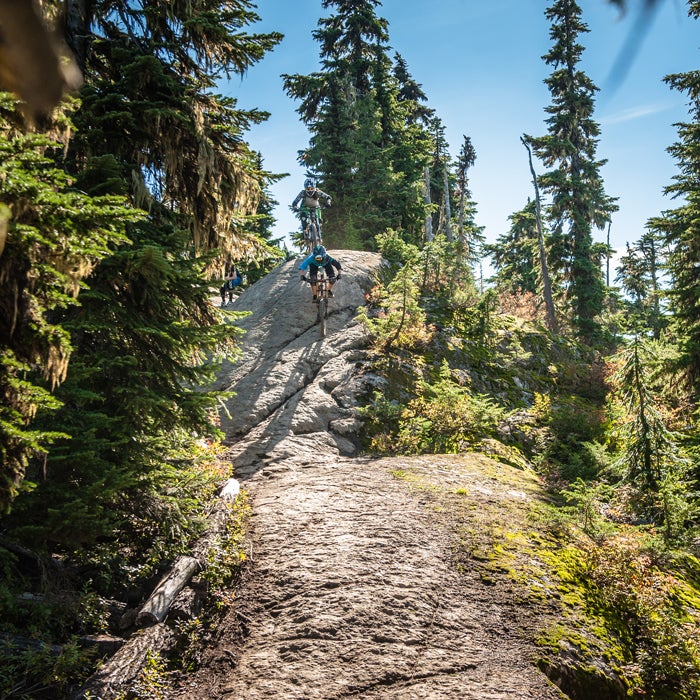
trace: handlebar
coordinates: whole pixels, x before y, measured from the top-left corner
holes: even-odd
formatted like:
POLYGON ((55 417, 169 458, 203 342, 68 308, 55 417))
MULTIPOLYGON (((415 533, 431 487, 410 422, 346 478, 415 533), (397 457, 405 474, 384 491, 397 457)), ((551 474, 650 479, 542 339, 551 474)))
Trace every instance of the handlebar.
MULTIPOLYGON (((331 282, 335 282, 339 280, 341 276, 340 274, 330 277, 320 276, 317 278, 317 282, 323 280, 327 280, 331 282)), ((301 280, 311 284, 310 278, 306 275, 302 275, 301 280)))

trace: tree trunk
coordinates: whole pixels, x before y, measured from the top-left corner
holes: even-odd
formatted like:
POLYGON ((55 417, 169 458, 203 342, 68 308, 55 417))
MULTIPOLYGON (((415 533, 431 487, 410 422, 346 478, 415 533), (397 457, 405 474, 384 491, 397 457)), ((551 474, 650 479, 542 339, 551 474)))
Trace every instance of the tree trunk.
POLYGON ((178 594, 171 607, 168 615, 169 619, 184 620, 191 620, 200 614, 202 607, 202 603, 203 591, 190 587, 186 587, 178 594))
POLYGON ((103 700, 114 700, 130 689, 153 656, 167 656, 174 649, 177 638, 176 632, 162 623, 138 632, 123 646, 118 650, 114 656, 98 669, 73 697, 73 700, 86 700, 90 698, 99 698, 103 700))
POLYGON ((543 284, 543 294, 546 310, 546 324, 550 331, 557 332, 557 324, 553 299, 551 284, 548 271, 542 224, 540 196, 536 175, 532 161, 532 155, 530 147, 524 137, 521 137, 521 141, 525 147, 528 153, 530 169, 532 176, 536 200, 536 219, 541 272, 543 284))
POLYGON ((453 236, 451 218, 451 207, 450 200, 449 181, 447 167, 445 167, 444 174, 444 191, 443 195, 444 199, 444 216, 443 227, 444 233, 448 242, 453 242, 453 236))
POLYGON ((167 575, 163 578, 139 612, 136 618, 136 624, 140 627, 156 624, 164 620, 173 602, 182 589, 186 586, 189 581, 201 568, 200 562, 195 557, 187 556, 180 556, 167 575))
POLYGON ((430 171, 428 166, 425 166, 424 173, 424 201, 427 206, 426 209, 427 209, 425 218, 424 227, 425 240, 428 242, 432 241, 434 237, 432 227, 432 214, 430 210, 431 201, 430 190, 430 171))

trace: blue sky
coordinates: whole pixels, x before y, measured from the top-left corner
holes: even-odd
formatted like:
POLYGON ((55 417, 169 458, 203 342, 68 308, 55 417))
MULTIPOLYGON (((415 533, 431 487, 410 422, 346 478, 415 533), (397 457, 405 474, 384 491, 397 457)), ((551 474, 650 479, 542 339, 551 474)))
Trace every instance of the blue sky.
MULTIPOLYGON (((524 132, 537 137, 546 133, 545 108, 551 101, 544 80, 552 71, 541 58, 550 48, 549 25, 544 13, 551 0, 384 0, 376 9, 376 14, 388 20, 391 51, 400 53, 444 125, 452 157, 457 157, 463 135, 470 136, 478 157, 470 173, 470 187, 477 206, 476 223, 485 227, 486 240, 493 241, 509 228, 508 216, 522 208, 533 192, 526 152, 519 139, 524 132)), ((625 17, 604 0, 578 0, 590 32, 579 36, 585 48, 581 67, 599 88, 594 118, 602 128, 597 155, 609 161, 602 169, 607 195, 620 198, 610 231, 612 245, 619 249, 640 238, 647 220, 676 204, 662 193, 678 170, 665 149, 677 140, 676 122, 688 120, 687 98, 663 84, 663 76, 700 68, 700 25, 688 17, 684 0, 663 0, 645 34, 637 33, 637 52, 623 80, 614 86, 609 77, 638 17, 641 0, 633 0, 625 17)), ((303 184, 304 171, 296 162, 297 151, 308 145, 309 134, 296 113, 297 103, 284 94, 281 73, 307 74, 319 69, 319 44, 311 37, 320 17, 329 15, 318 0, 259 0, 256 4, 261 21, 250 27, 251 31, 279 31, 285 35, 284 41, 243 76, 223 84, 222 91, 238 99, 240 107, 268 110, 272 117, 246 134, 251 146, 262 153, 266 170, 291 175, 270 188, 277 201, 275 237, 296 229, 298 224, 288 206, 303 184)), ((606 231, 596 233, 597 240, 605 240, 606 231)))

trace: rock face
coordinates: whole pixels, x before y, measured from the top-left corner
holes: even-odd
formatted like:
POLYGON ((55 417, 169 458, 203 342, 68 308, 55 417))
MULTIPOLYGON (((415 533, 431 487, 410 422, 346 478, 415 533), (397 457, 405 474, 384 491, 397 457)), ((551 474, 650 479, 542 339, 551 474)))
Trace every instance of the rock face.
MULTIPOLYGON (((356 455, 357 397, 377 378, 365 373, 365 330, 353 320, 382 261, 374 254, 339 250, 334 256, 343 264, 343 277, 334 289, 327 337, 321 340, 309 287, 299 280, 298 261, 285 263, 241 295, 234 308, 252 312, 239 323, 247 331, 243 341, 243 358, 222 368, 220 387, 237 392, 222 419, 232 451, 235 475, 252 501, 247 568, 235 592, 233 605, 207 643, 198 670, 172 677, 161 697, 184 700, 339 700, 343 698, 422 700, 553 700, 564 697, 535 666, 529 616, 521 613, 512 591, 483 583, 477 570, 458 570, 452 553, 453 533, 442 526, 426 495, 393 476, 411 465, 410 458, 370 459, 356 455)), ((443 456, 434 472, 463 480, 477 478, 474 466, 458 456, 443 456)), ((431 469, 431 457, 414 458, 418 467, 431 469)))
POLYGON ((306 458, 310 455, 353 455, 357 449, 353 438, 357 428, 354 409, 362 382, 357 373, 357 365, 363 359, 366 336, 363 327, 354 320, 358 307, 365 302, 365 295, 373 285, 382 260, 378 254, 354 251, 333 251, 343 267, 341 278, 334 287, 334 296, 330 301, 327 337, 321 338, 309 284, 300 281, 299 260, 286 262, 244 292, 232 308, 251 314, 235 324, 247 331, 242 339, 243 359, 223 368, 217 388, 235 391, 236 396, 227 403, 227 413, 221 415, 222 426, 233 445, 233 459, 237 474, 245 475, 269 460, 306 458))

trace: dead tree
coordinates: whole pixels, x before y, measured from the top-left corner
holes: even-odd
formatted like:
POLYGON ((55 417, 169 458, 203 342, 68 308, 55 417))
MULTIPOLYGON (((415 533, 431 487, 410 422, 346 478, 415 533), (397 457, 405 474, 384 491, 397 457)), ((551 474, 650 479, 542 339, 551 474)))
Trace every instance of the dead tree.
POLYGON ((536 175, 532 161, 532 156, 531 149, 524 135, 521 140, 528 153, 530 169, 533 181, 535 192, 536 218, 541 274, 543 286, 543 294, 546 311, 546 323, 549 330, 553 332, 557 332, 557 324, 552 292, 551 283, 548 270, 542 223, 541 212, 540 194, 536 175))

